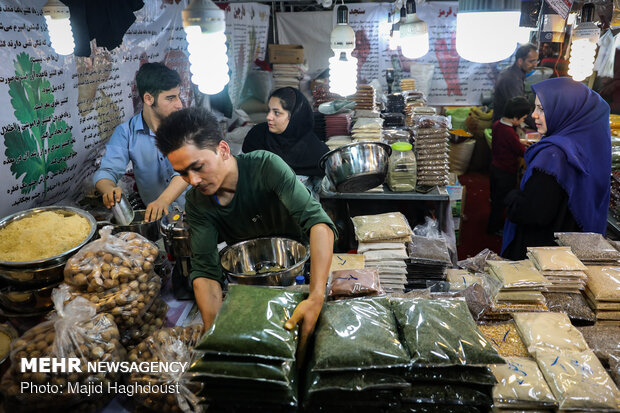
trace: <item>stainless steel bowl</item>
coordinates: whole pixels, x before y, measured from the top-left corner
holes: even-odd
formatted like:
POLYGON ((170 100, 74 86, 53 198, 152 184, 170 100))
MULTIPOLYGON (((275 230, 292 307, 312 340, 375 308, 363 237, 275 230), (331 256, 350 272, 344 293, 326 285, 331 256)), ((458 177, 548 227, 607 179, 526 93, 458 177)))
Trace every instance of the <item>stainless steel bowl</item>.
POLYGON ((149 222, 144 222, 145 210, 134 210, 134 218, 130 225, 120 225, 116 224, 114 218, 113 218, 111 222, 114 227, 112 233, 124 232, 125 231, 135 232, 154 242, 158 241, 161 236, 159 229, 160 224, 160 220, 157 220, 149 222))
POLYGON ((318 165, 324 170, 327 177, 338 191, 346 193, 366 191, 382 184, 385 180, 387 173, 389 157, 391 153, 391 146, 381 142, 357 142, 333 150, 323 155, 318 165))
POLYGON ((51 296, 53 289, 57 287, 61 283, 57 283, 49 286, 28 290, 21 290, 14 287, 7 287, 0 289, 0 304, 6 309, 18 313, 28 313, 48 311, 52 309, 53 305, 51 296))
POLYGON ((223 270, 231 282, 242 284, 278 286, 287 286, 293 284, 296 276, 303 273, 304 266, 310 255, 309 247, 292 239, 277 237, 259 238, 238 243, 224 249, 220 255, 220 261, 223 270), (260 273, 274 266, 285 268, 279 271, 260 273), (253 271, 257 274, 247 274, 253 271))
POLYGON ((90 231, 84 240, 74 247, 55 256, 37 260, 21 262, 0 260, 0 276, 15 285, 25 285, 25 284, 42 286, 62 280, 62 271, 68 258, 76 252, 83 246, 91 240, 97 228, 96 222, 93 216, 81 209, 67 206, 49 206, 35 208, 19 212, 8 216, 0 220, 0 229, 4 228, 10 223, 41 212, 48 211, 55 211, 67 215, 77 214, 87 219, 90 225, 90 231))

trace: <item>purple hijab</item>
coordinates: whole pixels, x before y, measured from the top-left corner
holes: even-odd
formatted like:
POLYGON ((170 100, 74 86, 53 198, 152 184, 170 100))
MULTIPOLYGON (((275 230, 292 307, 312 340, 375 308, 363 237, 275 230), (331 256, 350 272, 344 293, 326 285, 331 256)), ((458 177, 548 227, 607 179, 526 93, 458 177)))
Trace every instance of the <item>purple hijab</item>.
MULTIPOLYGON (((539 99, 545 114, 547 129, 545 136, 525 152, 526 170, 520 185, 522 191, 534 171, 538 170, 554 177, 568 195, 568 207, 577 223, 584 232, 593 232, 604 234, 606 229, 610 190, 611 160, 611 141, 609 117, 609 105, 596 93, 583 84, 566 77, 560 77, 546 80, 532 85, 532 89, 539 99)), ((502 253, 515 237, 516 224, 506 220, 503 236, 502 253)))

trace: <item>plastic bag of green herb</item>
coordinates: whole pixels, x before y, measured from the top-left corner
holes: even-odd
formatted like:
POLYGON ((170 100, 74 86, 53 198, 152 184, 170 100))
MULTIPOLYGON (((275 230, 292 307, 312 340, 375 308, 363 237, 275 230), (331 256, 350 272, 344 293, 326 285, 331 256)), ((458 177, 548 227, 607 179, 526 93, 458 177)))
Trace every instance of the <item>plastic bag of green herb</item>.
POLYGON ((322 391, 337 390, 344 392, 357 392, 374 389, 374 390, 385 389, 403 389, 408 387, 408 383, 403 374, 396 374, 392 372, 383 370, 368 370, 360 372, 312 372, 307 376, 308 384, 308 395, 322 391))
POLYGON ((200 359, 191 364, 189 371, 191 376, 199 379, 201 377, 250 379, 269 382, 280 382, 290 385, 294 374, 294 363, 290 361, 277 362, 272 364, 251 362, 245 362, 222 360, 208 360, 200 359))
POLYGON ((324 304, 315 333, 314 360, 313 370, 351 370, 369 368, 394 367, 407 365, 409 361, 409 356, 399 340, 395 320, 386 298, 364 298, 330 302, 324 304))
POLYGON ((490 391, 486 392, 466 386, 437 384, 428 383, 420 384, 416 383, 401 392, 402 399, 404 403, 426 403, 451 404, 481 406, 491 406, 493 402, 490 391))
POLYGON ((207 331, 195 349, 201 351, 226 355, 237 355, 286 360, 295 358, 297 344, 298 328, 289 331, 284 328, 284 324, 290 317, 296 307, 305 297, 303 293, 288 291, 279 288, 261 287, 245 285, 230 285, 227 296, 218 313, 211 328, 207 331))
POLYGON ((456 366, 454 367, 437 367, 433 368, 423 367, 411 367, 406 376, 409 381, 432 381, 446 383, 466 383, 485 386, 492 386, 496 384, 497 380, 491 371, 486 367, 470 367, 456 366))
POLYGON ((390 301, 406 344, 412 357, 412 361, 415 365, 428 366, 440 366, 461 365, 478 366, 490 364, 504 364, 503 359, 479 331, 464 299, 408 299, 392 298, 390 301))

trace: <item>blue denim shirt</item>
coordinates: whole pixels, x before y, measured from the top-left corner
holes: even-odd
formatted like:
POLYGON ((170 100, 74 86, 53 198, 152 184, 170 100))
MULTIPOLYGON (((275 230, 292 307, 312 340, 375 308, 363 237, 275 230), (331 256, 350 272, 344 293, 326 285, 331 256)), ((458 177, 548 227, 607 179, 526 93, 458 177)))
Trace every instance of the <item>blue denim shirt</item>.
MULTIPOLYGON (((139 194, 145 205, 155 201, 167 187, 173 177, 177 175, 169 161, 159 150, 156 146, 154 137, 155 135, 143 121, 142 111, 128 121, 118 125, 106 145, 106 151, 102 158, 100 167, 93 177, 94 183, 102 179, 108 179, 116 183, 125 173, 129 160, 133 165, 133 170, 139 194)), ((183 193, 173 203, 184 209, 185 203, 185 193, 183 193)))

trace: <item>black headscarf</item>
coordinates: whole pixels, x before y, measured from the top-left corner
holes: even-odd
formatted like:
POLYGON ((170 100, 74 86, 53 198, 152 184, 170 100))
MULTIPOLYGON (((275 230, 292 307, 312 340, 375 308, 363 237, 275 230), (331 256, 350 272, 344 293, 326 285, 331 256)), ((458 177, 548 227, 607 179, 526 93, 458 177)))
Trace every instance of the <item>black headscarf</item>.
POLYGON ((320 169, 318 164, 320 159, 330 149, 314 133, 313 128, 314 124, 313 111, 308 101, 298 89, 288 87, 295 92, 295 103, 290 113, 290 117, 288 125, 284 132, 280 134, 276 134, 269 131, 267 122, 256 125, 250 130, 245 139, 242 149, 245 154, 255 150, 265 150, 277 154, 294 170, 297 175, 314 176, 324 176, 324 171, 320 169))

